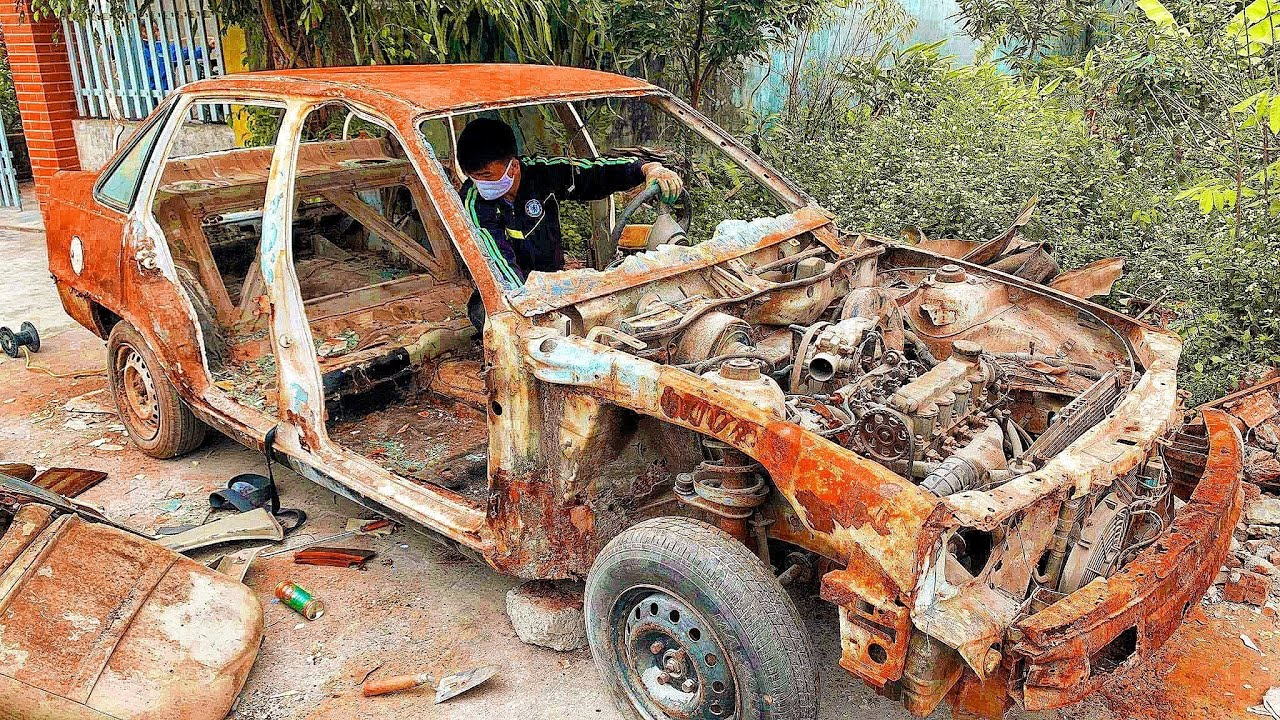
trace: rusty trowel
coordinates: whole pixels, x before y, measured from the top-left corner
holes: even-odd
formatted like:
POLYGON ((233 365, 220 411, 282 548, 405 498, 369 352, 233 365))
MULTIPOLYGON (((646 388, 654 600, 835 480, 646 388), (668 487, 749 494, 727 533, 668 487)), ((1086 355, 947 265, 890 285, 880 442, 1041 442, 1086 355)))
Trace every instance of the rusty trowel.
POLYGON ((443 678, 437 684, 427 673, 399 676, 368 682, 363 687, 362 693, 366 698, 410 689, 423 685, 432 685, 436 691, 434 703, 438 704, 462 694, 480 685, 495 675, 498 668, 490 664, 456 673, 443 678))

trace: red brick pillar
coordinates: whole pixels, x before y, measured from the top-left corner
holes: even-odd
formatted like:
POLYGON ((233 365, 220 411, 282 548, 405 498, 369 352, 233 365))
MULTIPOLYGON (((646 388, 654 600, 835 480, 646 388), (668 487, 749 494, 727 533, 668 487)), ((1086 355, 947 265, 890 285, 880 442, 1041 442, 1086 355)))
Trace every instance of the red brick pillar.
POLYGON ((59 39, 61 23, 48 19, 32 23, 22 0, 0 0, 0 26, 7 51, 35 183, 37 197, 42 206, 46 196, 48 180, 59 170, 79 170, 79 161, 73 126, 77 111, 69 61, 66 48, 59 39))

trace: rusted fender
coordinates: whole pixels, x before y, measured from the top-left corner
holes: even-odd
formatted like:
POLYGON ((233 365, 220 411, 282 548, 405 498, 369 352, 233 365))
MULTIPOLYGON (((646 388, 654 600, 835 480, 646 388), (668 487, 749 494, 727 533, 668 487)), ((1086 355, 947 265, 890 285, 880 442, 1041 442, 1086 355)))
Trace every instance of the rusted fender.
POLYGON ((1135 636, 1119 637, 1131 629, 1136 630, 1136 650, 1124 662, 1124 668, 1157 651, 1183 621, 1188 610, 1200 600, 1224 562, 1243 505, 1241 437, 1224 412, 1206 409, 1203 414, 1211 445, 1204 474, 1188 502, 1158 540, 1111 578, 1096 580, 1010 629, 1014 662, 1025 664, 1025 686, 1021 692, 1021 703, 1030 710, 1052 709, 1072 703, 1095 691, 1113 667, 1094 667, 1095 657, 1114 640, 1122 644, 1135 636))
POLYGON ((831 537, 846 562, 857 559, 861 595, 885 603, 913 590, 923 558, 938 542, 937 530, 929 530, 929 518, 942 510, 937 499, 899 476, 752 403, 721 390, 691 372, 653 362, 582 339, 558 336, 541 329, 527 336, 527 363, 536 377, 546 382, 585 388, 604 400, 729 443, 761 463, 809 530, 831 537))

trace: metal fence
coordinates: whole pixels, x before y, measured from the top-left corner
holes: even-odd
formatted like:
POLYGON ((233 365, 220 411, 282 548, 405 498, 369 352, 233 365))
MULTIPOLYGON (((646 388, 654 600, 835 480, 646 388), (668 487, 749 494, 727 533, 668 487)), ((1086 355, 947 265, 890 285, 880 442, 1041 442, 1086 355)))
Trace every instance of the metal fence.
POLYGON ((2 115, 0 117, 0 206, 21 208, 22 204, 16 173, 14 154, 9 145, 2 115))
MULTIPOLYGON (((223 74, 221 27, 204 0, 142 0, 145 8, 139 11, 138 0, 90 0, 93 10, 86 21, 75 22, 63 21, 64 39, 68 50, 79 111, 82 117, 90 117, 135 120, 145 118, 167 94, 181 85, 198 79, 223 74), (124 12, 112 12, 113 5, 124 12)), ((207 105, 194 120, 217 121, 224 119, 226 108, 207 105)))

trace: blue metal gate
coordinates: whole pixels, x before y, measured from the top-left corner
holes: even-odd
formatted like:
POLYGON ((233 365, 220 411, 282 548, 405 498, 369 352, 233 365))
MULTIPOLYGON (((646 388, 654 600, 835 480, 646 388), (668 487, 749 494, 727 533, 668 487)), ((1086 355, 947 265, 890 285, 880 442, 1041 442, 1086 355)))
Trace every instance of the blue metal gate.
MULTIPOLYGON (((153 0, 139 13, 137 0, 90 0, 95 9, 86 20, 77 22, 63 21, 65 43, 68 50, 80 116, 132 120, 144 119, 169 92, 188 82, 224 73, 219 22, 203 0, 153 0), (122 2, 123 16, 111 14, 111 5, 122 2)), ((222 121, 225 108, 206 105, 197 120, 222 121)))
POLYGON ((21 208, 22 204, 17 180, 14 154, 9 145, 2 113, 0 116, 0 206, 7 207, 21 208))

